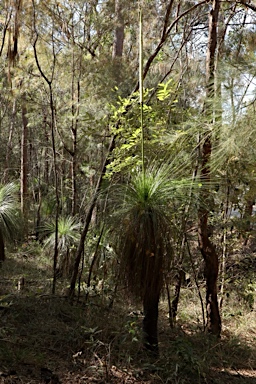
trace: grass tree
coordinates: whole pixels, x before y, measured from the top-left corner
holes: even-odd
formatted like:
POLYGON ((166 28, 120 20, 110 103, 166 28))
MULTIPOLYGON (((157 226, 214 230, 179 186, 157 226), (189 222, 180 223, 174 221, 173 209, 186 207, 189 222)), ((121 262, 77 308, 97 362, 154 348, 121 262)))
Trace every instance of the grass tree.
MULTIPOLYGON (((75 218, 68 216, 66 217, 60 217, 58 223, 58 252, 59 256, 58 265, 58 271, 60 275, 65 276, 69 275, 72 262, 72 250, 79 240, 80 236, 80 223, 76 222, 75 218)), ((55 244, 55 220, 46 224, 45 225, 43 230, 47 236, 44 242, 44 246, 50 250, 54 250, 55 244)))
POLYGON ((170 204, 172 197, 173 184, 169 182, 169 170, 165 167, 152 167, 143 172, 131 177, 127 185, 120 185, 115 187, 113 192, 112 219, 112 226, 115 237, 115 245, 120 261, 121 275, 127 283, 128 291, 133 298, 141 300, 143 304, 144 316, 143 324, 144 344, 148 349, 154 352, 158 352, 157 320, 158 322, 158 306, 160 295, 163 285, 163 275, 170 262, 172 253, 171 241, 172 235, 171 227, 170 204))
POLYGON ((116 185, 110 194, 111 205, 110 210, 112 233, 115 240, 115 248, 120 261, 120 275, 127 284, 128 291, 131 297, 142 300, 144 316, 143 325, 144 346, 154 353, 158 354, 158 334, 157 330, 158 316, 158 306, 164 278, 164 273, 171 259, 172 250, 171 243, 171 225, 170 206, 172 197, 173 185, 170 181, 170 167, 157 165, 147 167, 144 148, 143 87, 143 56, 142 19, 142 15, 140 11, 140 80, 140 113, 141 135, 141 169, 138 171, 136 166, 130 175, 127 183, 116 185))
POLYGON ((16 183, 9 183, 0 187, 0 260, 1 262, 5 260, 5 241, 13 241, 14 238, 19 231, 20 227, 20 217, 18 207, 18 194, 17 196, 18 189, 16 183))

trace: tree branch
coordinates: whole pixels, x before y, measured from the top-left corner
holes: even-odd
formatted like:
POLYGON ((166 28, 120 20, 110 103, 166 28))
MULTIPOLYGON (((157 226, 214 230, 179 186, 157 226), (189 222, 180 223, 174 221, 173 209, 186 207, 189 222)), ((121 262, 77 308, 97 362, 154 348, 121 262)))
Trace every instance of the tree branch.
POLYGON ((12 12, 10 12, 9 15, 8 19, 6 16, 6 19, 5 24, 3 30, 3 35, 1 47, 0 51, 0 55, 1 57, 2 53, 4 47, 5 39, 7 31, 11 18, 12 12))
POLYGON ((238 4, 241 4, 254 11, 255 13, 256 11, 256 5, 252 4, 253 3, 248 3, 245 1, 237 1, 238 4))
MULTIPOLYGON (((178 22, 178 21, 191 12, 197 8, 208 2, 208 0, 204 0, 194 5, 187 10, 182 13, 173 21, 169 27, 170 28, 167 28, 167 24, 168 20, 171 10, 172 0, 170 3, 167 9, 165 19, 162 35, 160 41, 152 55, 149 58, 145 66, 143 74, 143 78, 145 78, 149 70, 152 63, 158 54, 165 43, 171 31, 178 22)), ((135 87, 134 92, 137 92, 139 88, 139 82, 138 82, 135 87)))

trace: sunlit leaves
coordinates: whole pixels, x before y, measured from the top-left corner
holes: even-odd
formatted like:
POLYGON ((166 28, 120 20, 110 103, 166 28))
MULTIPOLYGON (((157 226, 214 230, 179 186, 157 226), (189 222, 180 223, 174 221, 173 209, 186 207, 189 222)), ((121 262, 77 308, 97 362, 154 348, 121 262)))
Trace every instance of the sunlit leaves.
MULTIPOLYGON (((166 83, 161 83, 158 85, 157 98, 161 101, 163 101, 169 98, 174 92, 173 79, 169 79, 166 83)), ((177 100, 172 101, 175 102, 177 102, 177 100)))
MULTIPOLYGON (((60 217, 58 224, 58 247, 60 252, 64 252, 69 248, 73 246, 78 242, 79 238, 79 232, 81 225, 73 217, 67 216, 69 217, 60 217)), ((47 236, 47 237, 44 243, 45 247, 51 248, 53 249, 55 242, 55 223, 52 221, 44 225, 43 231, 47 236)))

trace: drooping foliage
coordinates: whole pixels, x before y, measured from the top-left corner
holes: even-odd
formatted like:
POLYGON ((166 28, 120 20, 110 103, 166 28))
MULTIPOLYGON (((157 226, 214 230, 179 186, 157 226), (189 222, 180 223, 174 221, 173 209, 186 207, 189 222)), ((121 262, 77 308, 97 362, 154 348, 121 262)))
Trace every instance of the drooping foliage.
POLYGON ((132 175, 127 184, 114 188, 115 201, 113 202, 112 227, 118 233, 116 246, 121 265, 120 267, 127 280, 129 288, 134 297, 139 298, 143 298, 145 294, 149 295, 153 294, 155 290, 160 292, 163 282, 163 274, 171 260, 172 254, 172 247, 171 243, 172 235, 171 218, 170 211, 171 213, 172 187, 167 180, 167 170, 162 168, 158 169, 153 167, 146 170, 145 179, 143 178, 143 174, 132 175))
POLYGON ((18 189, 16 183, 9 183, 0 187, 0 259, 2 262, 5 258, 5 240, 12 241, 16 238, 21 229, 21 225, 20 216, 18 208, 18 189))
MULTIPOLYGON (((70 216, 66 217, 60 217, 58 224, 58 251, 59 257, 58 264, 59 274, 66 276, 70 273, 72 265, 73 260, 72 255, 77 244, 79 239, 80 233, 81 224, 73 217, 70 216)), ((42 229, 43 233, 46 238, 44 242, 44 247, 51 251, 54 249, 55 241, 55 222, 53 221, 44 225, 42 229)))

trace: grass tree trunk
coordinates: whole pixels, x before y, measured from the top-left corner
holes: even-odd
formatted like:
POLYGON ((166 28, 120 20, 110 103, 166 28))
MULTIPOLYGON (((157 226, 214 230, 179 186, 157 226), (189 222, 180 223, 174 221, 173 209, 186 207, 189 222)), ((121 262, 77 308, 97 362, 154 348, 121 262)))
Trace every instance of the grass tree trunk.
POLYGON ((144 252, 142 252, 141 269, 141 282, 142 284, 141 289, 143 293, 143 311, 144 315, 143 324, 143 329, 144 345, 147 349, 155 354, 158 354, 158 310, 160 294, 163 284, 163 267, 164 243, 156 231, 160 229, 155 226, 152 219, 152 210, 149 209, 144 220, 142 220, 142 224, 148 222, 144 229, 147 234, 144 240, 144 252))
MULTIPOLYGON (((201 153, 200 152, 201 162, 201 178, 203 186, 200 198, 200 205, 198 213, 199 222, 198 227, 199 247, 205 262, 206 294, 207 330, 214 335, 219 336, 221 331, 221 320, 219 310, 217 295, 217 282, 219 265, 218 260, 218 256, 214 245, 210 239, 210 234, 208 222, 211 204, 210 177, 210 167, 209 162, 211 157, 212 145, 211 131, 207 131, 202 138, 201 153)), ((205 115, 208 123, 214 124, 214 93, 215 71, 215 59, 217 44, 217 33, 218 17, 220 6, 220 0, 213 0, 211 9, 209 15, 209 32, 206 65, 206 92, 205 115)))
POLYGON ((5 259, 5 249, 4 240, 1 228, 0 230, 0 263, 2 263, 5 259))
POLYGON ((158 309, 160 294, 159 292, 154 292, 156 293, 152 296, 144 295, 143 306, 143 311, 144 315, 143 324, 143 330, 144 344, 146 348, 156 354, 158 354, 158 309))

